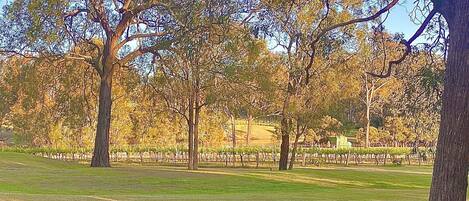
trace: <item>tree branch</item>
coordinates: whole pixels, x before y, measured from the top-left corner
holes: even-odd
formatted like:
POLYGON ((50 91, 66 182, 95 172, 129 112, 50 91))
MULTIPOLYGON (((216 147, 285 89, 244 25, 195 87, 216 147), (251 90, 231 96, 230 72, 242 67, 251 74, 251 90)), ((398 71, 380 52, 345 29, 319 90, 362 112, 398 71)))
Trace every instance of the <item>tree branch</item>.
POLYGON ((120 65, 124 65, 128 63, 138 57, 142 55, 147 53, 156 52, 160 50, 167 49, 170 47, 173 42, 173 40, 169 40, 167 41, 163 41, 156 45, 150 47, 146 47, 140 48, 130 53, 125 56, 118 62, 120 65))
POLYGON ((89 12, 89 10, 84 8, 80 8, 82 9, 77 9, 64 13, 64 19, 71 17, 74 17, 81 13, 85 12, 89 12))
POLYGON ((326 28, 320 32, 312 43, 313 44, 317 43, 322 37, 330 31, 335 29, 338 28, 354 24, 364 22, 370 21, 375 19, 382 15, 384 13, 388 11, 397 4, 399 0, 392 0, 389 4, 374 14, 368 17, 360 18, 355 19, 340 23, 336 24, 326 28))
POLYGON ((19 51, 11 50, 4 50, 0 49, 0 54, 9 54, 18 55, 25 58, 33 59, 37 59, 40 57, 36 56, 35 56, 31 54, 23 53, 19 51))
POLYGON ((336 24, 326 28, 321 31, 310 44, 312 51, 311 55, 310 56, 310 61, 306 68, 305 67, 306 75, 306 80, 308 83, 309 79, 309 70, 311 69, 314 62, 315 53, 316 49, 316 43, 325 35, 330 31, 342 27, 358 23, 370 21, 375 19, 382 15, 383 13, 387 12, 399 2, 399 0, 392 0, 391 2, 374 14, 370 16, 362 18, 353 19, 348 21, 336 24))
POLYGON ((416 40, 423 32, 434 16, 437 12, 436 9, 432 9, 421 25, 414 34, 409 40, 403 40, 402 39, 401 44, 405 45, 406 48, 405 51, 399 59, 391 61, 389 63, 385 74, 376 74, 372 72, 368 72, 366 73, 372 76, 382 78, 386 78, 390 76, 391 75, 392 67, 395 65, 399 64, 403 61, 404 61, 407 56, 411 53, 411 46, 412 42, 416 40))
POLYGON ((125 44, 132 41, 136 39, 143 38, 157 37, 161 37, 169 34, 165 32, 161 33, 149 33, 139 34, 135 34, 129 37, 128 37, 118 44, 116 47, 117 50, 121 49, 125 44))
POLYGON ((97 19, 103 28, 108 38, 111 38, 114 33, 111 27, 107 16, 105 11, 104 4, 103 0, 90 0, 90 4, 91 3, 93 8, 97 15, 97 19))

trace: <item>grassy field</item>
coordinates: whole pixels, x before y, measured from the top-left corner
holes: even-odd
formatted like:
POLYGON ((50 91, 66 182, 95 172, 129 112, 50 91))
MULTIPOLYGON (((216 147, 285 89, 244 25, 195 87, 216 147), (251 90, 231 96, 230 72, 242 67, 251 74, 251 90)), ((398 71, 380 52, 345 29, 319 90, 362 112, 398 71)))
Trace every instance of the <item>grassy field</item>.
POLYGON ((325 167, 310 169, 298 169, 286 172, 273 171, 266 169, 229 169, 203 168, 198 171, 188 171, 183 168, 169 167, 157 167, 120 164, 115 164, 113 168, 103 169, 93 169, 82 164, 51 160, 18 153, 0 153, 0 200, 413 200, 426 200, 431 176, 431 167, 325 167))
MULTIPOLYGON (((250 139, 250 145, 268 146, 270 145, 277 144, 277 142, 273 142, 272 138, 273 134, 275 131, 275 127, 272 125, 265 125, 253 123, 251 129, 252 129, 250 139)), ((247 131, 247 125, 246 121, 240 120, 238 120, 237 123, 236 127, 237 139, 237 143, 240 145, 245 145, 245 139, 247 131)))
MULTIPOLYGON (((270 126, 257 125, 253 125, 252 128, 252 135, 250 138, 250 145, 254 145, 265 146, 273 145, 275 143, 272 141, 272 137, 274 130, 275 132, 274 127, 270 126)), ((239 145, 245 145, 245 139, 247 127, 246 125, 239 125, 236 130, 238 139, 237 140, 239 145)))

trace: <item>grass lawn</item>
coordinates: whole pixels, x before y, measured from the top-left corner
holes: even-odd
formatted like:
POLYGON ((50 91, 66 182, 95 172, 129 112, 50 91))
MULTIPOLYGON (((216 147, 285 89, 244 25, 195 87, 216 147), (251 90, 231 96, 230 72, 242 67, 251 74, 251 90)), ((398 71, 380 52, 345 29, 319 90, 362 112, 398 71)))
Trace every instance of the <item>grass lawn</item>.
POLYGON ((272 171, 265 169, 233 169, 203 168, 198 171, 188 171, 183 168, 145 166, 117 164, 112 168, 102 169, 93 169, 81 164, 51 160, 18 153, 0 153, 0 200, 361 200, 426 200, 431 177, 431 167, 327 167, 298 169, 286 172, 272 171))

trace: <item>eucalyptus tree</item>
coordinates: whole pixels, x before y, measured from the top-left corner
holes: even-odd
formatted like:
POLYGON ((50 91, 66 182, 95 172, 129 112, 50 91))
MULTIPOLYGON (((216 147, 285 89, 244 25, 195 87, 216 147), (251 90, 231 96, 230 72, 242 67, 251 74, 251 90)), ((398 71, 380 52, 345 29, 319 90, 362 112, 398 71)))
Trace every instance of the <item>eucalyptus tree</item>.
MULTIPOLYGON (((382 107, 385 108, 385 112, 388 126, 394 130, 404 130, 408 129, 416 135, 415 141, 405 143, 414 146, 435 146, 440 118, 441 106, 441 95, 443 88, 444 61, 442 53, 434 53, 429 51, 428 46, 421 47, 414 47, 414 52, 401 64, 402 68, 397 68, 394 76, 396 81, 394 88, 388 96, 382 107)), ((401 133, 408 133, 406 132, 392 132, 394 136, 401 136, 401 133)), ((400 140, 396 140, 395 144, 400 140)))
POLYGON ((219 103, 226 106, 229 114, 234 114, 247 119, 245 141, 244 145, 249 145, 252 132, 253 121, 260 118, 264 118, 277 115, 276 106, 275 108, 276 93, 272 93, 278 90, 275 80, 277 76, 283 76, 283 74, 278 72, 277 65, 281 64, 281 57, 278 55, 269 51, 265 40, 254 39, 253 43, 243 49, 244 54, 237 54, 237 60, 240 61, 240 65, 236 67, 236 71, 231 71, 229 78, 230 78, 228 88, 223 95, 227 97, 227 101, 219 103))
MULTIPOLYGON (((155 65, 156 70, 152 80, 152 86, 157 96, 164 100, 168 108, 185 119, 187 123, 189 159, 188 164, 188 169, 198 169, 199 129, 201 112, 205 109, 222 110, 233 100, 231 91, 234 91, 236 80, 234 80, 240 70, 239 61, 230 56, 232 50, 229 50, 233 44, 223 43, 217 43, 217 39, 211 38, 207 41, 197 41, 197 49, 191 50, 192 42, 185 44, 181 43, 177 45, 188 45, 191 47, 183 48, 179 48, 169 55, 159 58, 155 65)), ((216 28, 211 30, 221 35, 220 30, 216 28)), ((213 36, 217 38, 216 34, 212 32, 213 36)), ((238 41, 237 46, 243 41, 238 41)), ((240 33, 232 29, 230 31, 235 32, 240 33)), ((230 29, 224 29, 225 32, 230 29)), ((197 37, 190 40, 198 39, 197 37)))
MULTIPOLYGON (((469 122, 469 117, 467 100, 469 99, 469 87, 466 83, 469 76, 468 66, 469 34, 466 27, 469 27, 469 19, 467 16, 469 9, 469 2, 465 0, 449 0, 445 1, 435 0, 423 0, 414 2, 416 10, 420 12, 423 16, 419 27, 416 31, 409 39, 400 41, 405 48, 401 57, 388 63, 387 67, 383 68, 383 72, 377 73, 370 72, 371 75, 379 77, 389 77, 392 73, 395 66, 405 60, 406 56, 412 52, 412 44, 426 29, 431 31, 429 33, 437 36, 433 38, 436 44, 442 42, 444 57, 446 60, 446 68, 444 78, 444 89, 442 101, 442 106, 441 119, 435 164, 433 171, 432 182, 429 199, 433 201, 440 200, 465 200, 466 196, 468 179, 467 181, 469 165, 467 162, 467 156, 469 152, 468 140, 469 122)), ((356 23, 372 20, 386 13, 400 1, 398 0, 392 0, 384 7, 369 17, 361 18, 334 25, 324 31, 324 33, 337 28, 356 23)))
POLYGON ((96 105, 92 95, 95 90, 95 80, 86 73, 93 70, 93 69, 75 62, 68 62, 43 60, 39 59, 36 60, 14 56, 3 61, 5 65, 4 72, 2 76, 2 85, 6 93, 2 93, 4 101, 6 116, 5 120, 9 125, 13 131, 18 143, 23 145, 40 146, 50 146, 67 145, 73 147, 88 147, 90 142, 88 129, 94 121, 92 108, 96 105), (68 136, 60 136, 63 133, 68 136), (57 139, 63 137, 65 139, 57 139))
POLYGON ((159 50, 168 48, 175 40, 175 31, 179 30, 178 22, 173 20, 174 8, 181 9, 180 2, 174 1, 108 0, 78 0, 58 1, 16 0, 8 3, 1 21, 2 29, 2 52, 21 55, 27 57, 39 57, 58 58, 67 60, 78 59, 93 67, 100 77, 98 118, 93 158, 91 162, 91 167, 109 167, 109 132, 111 124, 112 86, 113 75, 117 68, 129 65, 135 59, 148 53, 154 53, 159 50), (86 43, 90 45, 88 51, 95 53, 92 55, 82 55, 73 50, 80 43, 86 43))
POLYGON ((365 148, 370 146, 369 138, 371 117, 373 109, 378 109, 379 105, 376 104, 379 102, 383 102, 392 91, 397 89, 398 83, 394 77, 388 78, 382 78, 374 76, 368 74, 368 72, 375 72, 380 71, 390 61, 401 55, 396 55, 397 52, 389 50, 395 49, 397 44, 398 44, 392 36, 382 30, 383 28, 378 25, 374 30, 364 35, 364 37, 360 43, 358 53, 360 55, 358 63, 360 67, 359 76, 362 81, 361 100, 365 107, 365 136, 364 140, 365 148))
MULTIPOLYGON (((320 74, 321 66, 316 65, 315 57, 319 56, 327 59, 329 55, 340 49, 347 49, 347 45, 353 44, 352 36, 356 27, 348 27, 336 29, 347 25, 370 20, 377 18, 380 15, 362 18, 354 11, 362 9, 363 5, 362 3, 327 1, 320 2, 316 1, 303 0, 301 1, 260 1, 260 10, 258 16, 258 22, 254 23, 253 27, 255 34, 263 36, 273 41, 273 46, 284 55, 284 65, 287 78, 283 89, 280 126, 282 140, 279 167, 280 170, 287 170, 288 162, 290 139, 290 124, 292 116, 289 110, 292 100, 296 98, 300 91, 308 85, 313 76, 320 74), (354 17, 358 18, 351 20, 354 17)), ((348 59, 347 52, 343 52, 343 60, 348 59)))
POLYGON ((0 130, 9 125, 7 118, 8 115, 11 111, 12 106, 17 102, 18 98, 17 93, 15 93, 16 89, 17 89, 18 85, 12 85, 12 81, 13 83, 15 78, 13 70, 15 67, 24 62, 21 58, 11 58, 7 60, 2 60, 0 64, 0 130))
POLYGON ((182 18, 178 20, 184 26, 184 30, 190 30, 173 45, 169 51, 163 51, 157 54, 154 60, 154 72, 152 78, 152 86, 157 95, 163 99, 169 109, 183 117, 187 121, 189 158, 188 169, 198 169, 199 133, 200 115, 202 110, 219 102, 228 102, 228 97, 222 96, 232 87, 230 83, 241 68, 241 57, 250 58, 250 46, 257 46, 256 41, 251 40, 251 36, 237 15, 240 8, 238 2, 230 0, 219 1, 212 0, 210 1, 194 1, 185 5, 187 9, 182 18))

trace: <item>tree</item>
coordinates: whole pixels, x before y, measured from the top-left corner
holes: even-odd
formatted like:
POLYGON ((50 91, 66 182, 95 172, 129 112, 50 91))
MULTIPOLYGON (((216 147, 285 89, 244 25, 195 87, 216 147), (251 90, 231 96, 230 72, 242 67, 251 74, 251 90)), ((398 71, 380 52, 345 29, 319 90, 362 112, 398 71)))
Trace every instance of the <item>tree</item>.
POLYGON ((388 78, 386 79, 369 75, 368 72, 376 72, 381 70, 386 64, 396 58, 396 52, 390 51, 388 50, 396 48, 396 43, 390 35, 383 31, 383 26, 382 28, 379 23, 376 28, 375 26, 369 33, 359 37, 362 41, 359 42, 359 54, 361 55, 359 61, 361 66, 361 78, 363 83, 362 92, 362 101, 365 107, 365 143, 365 147, 370 147, 369 138, 372 110, 376 105, 377 99, 387 99, 386 95, 389 95, 390 91, 394 90, 398 84, 394 78, 388 78), (364 36, 364 39, 360 38, 364 36))
POLYGON ((84 1, 38 1, 32 0, 22 1, 18 0, 9 4, 1 23, 5 30, 2 37, 3 46, 2 51, 8 53, 13 53, 29 57, 50 56, 59 56, 63 59, 77 59, 85 61, 96 70, 100 77, 99 104, 94 151, 91 167, 109 167, 109 135, 111 120, 112 92, 112 82, 114 73, 116 69, 129 64, 137 57, 163 49, 168 48, 174 39, 170 32, 178 28, 171 17, 173 5, 160 1, 139 1, 135 0, 119 1, 88 0, 84 1), (87 56, 72 51, 73 49, 77 43, 85 43, 90 44, 89 50, 97 54, 87 56), (170 30, 168 24, 172 25, 170 30), (132 43, 137 45, 128 45, 132 43))
POLYGON ((306 134, 310 134, 312 138, 316 137, 318 141, 326 142, 328 137, 335 136, 343 131, 342 123, 336 119, 330 116, 334 114, 334 109, 343 101, 355 97, 358 92, 358 87, 353 79, 347 79, 350 75, 350 71, 357 70, 343 64, 343 57, 350 58, 345 52, 338 50, 326 58, 320 57, 316 58, 316 66, 322 71, 313 77, 308 85, 301 90, 291 102, 292 103, 290 108, 293 120, 291 123, 293 127, 294 139, 292 146, 290 161, 288 169, 293 169, 300 138, 306 139, 306 134))
POLYGON ((407 138, 411 133, 410 129, 407 125, 405 119, 401 117, 387 117, 385 121, 385 126, 386 130, 390 132, 391 136, 391 142, 394 147, 398 147, 399 143, 406 144, 404 143, 408 142, 407 138))
POLYGON ((252 40, 249 32, 230 16, 237 10, 237 5, 228 1, 217 1, 197 2, 187 5, 191 8, 180 22, 188 29, 193 31, 188 33, 175 44, 170 52, 160 53, 154 61, 155 67, 152 86, 156 93, 165 101, 168 108, 180 115, 186 120, 188 131, 188 146, 189 154, 188 169, 198 169, 199 127, 201 111, 206 108, 220 102, 226 102, 229 97, 219 96, 221 94, 225 94, 232 88, 231 83, 241 69, 242 61, 239 57, 252 58, 250 53, 257 49, 258 41, 252 40))
POLYGON ((394 146, 398 144, 417 147, 420 146, 435 146, 438 130, 441 107, 441 94, 443 82, 444 65, 441 54, 435 54, 431 52, 425 47, 415 47, 413 53, 401 64, 401 68, 396 69, 395 80, 393 89, 386 99, 382 102, 380 107, 384 109, 382 113, 386 116, 384 125, 397 140, 393 142, 394 146), (406 138, 410 133, 416 137, 406 138))
MULTIPOLYGON (((230 117, 243 117, 247 119, 245 142, 244 145, 249 145, 252 129, 253 120, 276 116, 278 112, 275 107, 276 95, 274 92, 278 90, 276 81, 276 76, 282 76, 283 74, 278 72, 277 66, 281 63, 281 56, 274 53, 270 52, 265 41, 256 39, 256 43, 254 43, 244 51, 249 50, 250 54, 243 53, 238 56, 237 60, 241 62, 237 69, 236 73, 231 73, 228 88, 223 95, 228 99, 220 104, 226 107, 227 113, 230 117)), ((232 127, 235 122, 232 121, 232 127)), ((237 132, 234 129, 232 133, 237 132)))
POLYGON ((284 63, 282 66, 285 70, 285 81, 282 87, 283 89, 280 111, 281 118, 280 121, 281 141, 280 150, 279 170, 287 170, 290 144, 290 136, 292 117, 291 110, 291 103, 301 92, 308 85, 314 74, 320 72, 322 66, 315 63, 315 56, 325 57, 337 50, 343 49, 348 39, 353 31, 353 27, 337 30, 333 33, 327 33, 335 24, 350 19, 353 15, 353 10, 360 7, 356 4, 346 4, 347 9, 331 6, 328 1, 324 2, 320 2, 307 0, 297 2, 277 1, 262 1, 260 6, 262 11, 259 15, 260 21, 254 25, 254 30, 259 34, 263 34, 275 41, 275 45, 281 48, 284 56, 284 63))
MULTIPOLYGON (((466 14, 469 10, 469 1, 457 0, 440 1, 435 0, 431 1, 422 1, 429 8, 428 14, 414 35, 408 40, 401 41, 407 47, 401 58, 394 61, 389 62, 388 67, 384 69, 384 73, 378 74, 372 74, 379 77, 386 77, 391 74, 393 66, 402 62, 411 51, 411 45, 414 40, 420 36, 431 22, 436 14, 442 15, 448 26, 450 39, 449 43, 445 42, 445 47, 449 47, 446 55, 447 57, 442 105, 440 132, 438 140, 436 158, 434 167, 429 200, 433 201, 442 200, 466 200, 468 168, 467 157, 469 150, 469 146, 467 146, 467 134, 469 130, 469 114, 465 111, 469 111, 469 104, 465 101, 469 99, 469 86, 465 83, 469 75, 467 69, 469 57, 469 46, 466 44, 469 39, 469 33, 465 27, 469 26, 469 19, 466 14)), ((436 22, 444 29, 444 22, 437 20, 436 22)), ((394 5, 399 1, 396 0, 391 2, 387 7, 394 5)), ((372 16, 384 14, 388 9, 382 12, 378 12, 372 16)), ((344 25, 353 23, 356 21, 350 21, 344 25)), ((446 36, 441 36, 438 39, 446 36)))

